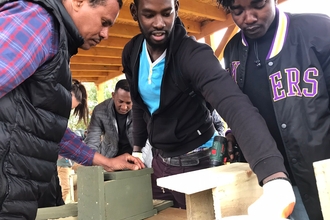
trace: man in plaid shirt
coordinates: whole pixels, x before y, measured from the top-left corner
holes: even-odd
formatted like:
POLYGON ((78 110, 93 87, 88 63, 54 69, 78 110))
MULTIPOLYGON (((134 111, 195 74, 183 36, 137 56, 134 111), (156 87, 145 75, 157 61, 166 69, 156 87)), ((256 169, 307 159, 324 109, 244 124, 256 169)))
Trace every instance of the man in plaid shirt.
POLYGON ((112 159, 106 158, 88 147, 73 132, 66 128, 71 106, 71 74, 69 70, 69 58, 76 53, 78 48, 87 49, 98 44, 103 39, 108 39, 108 29, 113 25, 122 5, 122 0, 14 0, 0 0, 0 162, 0 219, 35 219, 37 208, 37 199, 46 188, 55 169, 55 164, 58 153, 83 165, 101 165, 108 171, 127 169, 140 169, 144 167, 143 163, 138 159, 127 154, 112 159))

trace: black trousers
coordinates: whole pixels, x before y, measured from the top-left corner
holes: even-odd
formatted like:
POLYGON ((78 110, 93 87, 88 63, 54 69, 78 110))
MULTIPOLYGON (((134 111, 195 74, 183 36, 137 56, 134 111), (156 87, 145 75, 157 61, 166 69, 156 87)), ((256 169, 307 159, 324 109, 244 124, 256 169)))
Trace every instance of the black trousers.
POLYGON ((152 183, 153 199, 168 200, 172 200, 174 204, 173 207, 179 208, 186 209, 186 205, 185 194, 174 191, 157 186, 156 181, 157 178, 164 177, 177 174, 193 171, 210 167, 210 157, 205 157, 199 160, 199 164, 194 166, 173 166, 163 162, 163 159, 159 155, 155 154, 152 161, 152 168, 154 169, 154 173, 151 175, 152 183))

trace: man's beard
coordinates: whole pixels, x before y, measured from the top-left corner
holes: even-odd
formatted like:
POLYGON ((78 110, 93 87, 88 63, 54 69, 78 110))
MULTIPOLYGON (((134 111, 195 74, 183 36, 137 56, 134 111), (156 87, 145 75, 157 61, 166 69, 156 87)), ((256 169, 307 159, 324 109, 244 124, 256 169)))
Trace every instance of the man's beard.
POLYGON ((167 46, 168 40, 169 42, 169 37, 168 37, 169 35, 166 31, 165 36, 165 41, 162 43, 154 43, 151 39, 151 35, 148 34, 150 33, 146 33, 141 27, 139 23, 139 27, 142 34, 146 40, 147 44, 153 49, 155 50, 160 49, 165 49, 167 46))
POLYGON ((168 38, 165 38, 165 41, 162 43, 154 43, 150 38, 149 36, 149 38, 144 35, 145 39, 146 39, 147 43, 151 48, 155 50, 160 49, 165 49, 167 46, 168 38))

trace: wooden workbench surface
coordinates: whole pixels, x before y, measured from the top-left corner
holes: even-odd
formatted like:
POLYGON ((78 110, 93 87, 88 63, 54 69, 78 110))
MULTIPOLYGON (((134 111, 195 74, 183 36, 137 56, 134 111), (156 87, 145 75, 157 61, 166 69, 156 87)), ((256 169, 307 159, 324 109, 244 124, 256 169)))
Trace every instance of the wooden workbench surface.
POLYGON ((168 208, 166 209, 161 211, 156 215, 152 217, 145 219, 148 220, 183 220, 187 220, 187 215, 186 210, 175 208, 168 208))

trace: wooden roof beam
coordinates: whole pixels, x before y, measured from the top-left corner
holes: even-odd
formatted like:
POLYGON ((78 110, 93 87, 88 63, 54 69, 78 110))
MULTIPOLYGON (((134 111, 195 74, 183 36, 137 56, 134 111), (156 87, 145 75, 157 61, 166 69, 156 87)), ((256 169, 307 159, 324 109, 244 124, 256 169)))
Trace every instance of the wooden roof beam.
POLYGON ((206 18, 217 21, 222 21, 226 20, 226 16, 225 12, 216 6, 209 4, 208 4, 193 0, 181 0, 179 1, 180 3, 179 12, 190 14, 201 17, 206 18))
POLYGON ((121 71, 120 72, 112 73, 107 77, 99 77, 97 81, 95 81, 93 82, 97 85, 105 82, 114 78, 123 74, 121 71))
MULTIPOLYGON (((96 48, 100 47, 104 47, 115 48, 122 49, 127 43, 130 39, 130 38, 117 37, 113 36, 108 36, 110 37, 106 40, 101 41, 101 43, 100 44, 96 46, 96 48)), ((111 31, 111 28, 110 29, 111 31)))
POLYGON ((112 58, 121 58, 122 54, 122 49, 111 48, 101 47, 93 47, 89 49, 91 50, 84 50, 80 49, 78 50, 78 54, 75 56, 94 56, 112 58))
MULTIPOLYGON (((120 11, 118 18, 117 17, 116 23, 123 23, 138 27, 138 23, 135 21, 133 19, 130 13, 129 8, 130 7, 123 7, 120 11)), ((185 19, 181 19, 185 26, 188 32, 193 33, 199 34, 201 32, 200 23, 198 22, 193 21, 185 19)), ((110 27, 109 33, 111 33, 113 31, 110 27)), ((179 10, 179 17, 180 15, 181 14, 179 10)))
POLYGON ((129 6, 123 6, 119 13, 119 15, 115 22, 115 24, 118 23, 123 23, 128 24, 134 26, 138 26, 137 22, 133 20, 132 16, 130 12, 129 6))
POLYGON ((229 26, 219 44, 216 50, 215 51, 215 56, 217 56, 220 61, 223 57, 223 55, 224 49, 229 40, 237 33, 238 29, 238 27, 234 24, 230 26, 229 26))
POLYGON ((82 64, 99 65, 116 66, 120 66, 122 65, 122 61, 121 58, 106 58, 102 57, 86 56, 75 56, 71 58, 70 64, 82 64))
POLYGON ((114 27, 109 28, 109 36, 121 37, 126 38, 131 38, 136 35, 140 33, 140 30, 138 26, 127 25, 127 24, 116 23, 112 26, 114 27))
POLYGON ((82 64, 74 64, 70 63, 70 68, 75 71, 84 72, 93 72, 97 71, 98 72, 103 71, 112 72, 121 71, 121 69, 120 67, 104 65, 100 65, 82 64))
POLYGON ((200 34, 201 32, 201 26, 199 22, 197 22, 181 18, 181 20, 183 23, 187 31, 187 32, 195 34, 200 34))
MULTIPOLYGON (((216 21, 205 23, 207 24, 202 25, 201 29, 201 33, 198 35, 193 35, 197 38, 195 39, 200 39, 204 37, 212 34, 220 30, 229 26, 233 25, 234 23, 230 14, 228 14, 226 20, 221 22, 220 21, 216 21)), ((220 8, 219 10, 221 10, 220 8)))
POLYGON ((110 72, 105 72, 107 71, 101 72, 92 72, 76 71, 72 71, 72 74, 73 78, 76 77, 107 77, 112 73, 110 72))
POLYGON ((76 77, 78 78, 74 78, 81 82, 94 82, 99 80, 99 78, 97 77, 89 77, 91 78, 87 77, 76 77))

